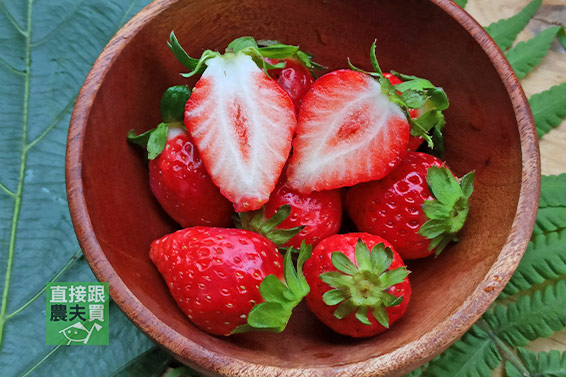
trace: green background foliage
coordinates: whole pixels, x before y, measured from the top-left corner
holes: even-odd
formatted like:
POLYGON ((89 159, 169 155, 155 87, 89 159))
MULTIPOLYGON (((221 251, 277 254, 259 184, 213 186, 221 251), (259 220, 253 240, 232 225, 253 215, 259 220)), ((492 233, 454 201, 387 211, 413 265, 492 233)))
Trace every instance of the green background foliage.
MULTIPOLYGON (((64 174, 64 158, 67 132, 71 112, 80 87, 93 62, 104 46, 121 25, 147 4, 149 0, 0 0, 0 291, 2 295, 0 314, 0 369, 5 376, 44 376, 59 372, 67 376, 159 376, 170 362, 170 357, 160 350, 137 329, 114 304, 110 304, 110 345, 103 347, 73 347, 47 346, 44 341, 45 309, 44 288, 47 281, 96 281, 79 250, 70 219, 65 193, 64 174)), ((549 335, 566 327, 566 258, 564 251, 566 233, 566 173, 558 176, 543 177, 541 202, 535 230, 524 259, 504 292, 478 323, 447 351, 407 376, 479 376, 491 376, 492 370, 503 363, 508 377, 525 376, 566 376, 566 355, 557 351, 534 353, 522 348, 536 338, 549 335)), ((513 45, 514 40, 540 7, 542 0, 533 0, 524 10, 512 17, 490 25, 486 29, 506 54, 519 77, 524 77, 541 61, 556 38, 564 45, 566 38, 561 26, 548 28, 530 40, 513 45)), ((566 82, 532 96, 530 100, 539 135, 543 136, 566 117, 566 82)), ((169 373, 189 373, 187 367, 169 373)), ((458 0, 458 4, 465 8, 467 0, 458 0)))
POLYGON ((56 276, 59 281, 96 281, 85 261, 77 255, 78 246, 70 219, 65 193, 64 160, 68 125, 76 96, 92 64, 104 46, 121 25, 141 9, 148 1, 91 0, 85 1, 10 0, 0 2, 0 243, 0 290, 2 297, 0 316, 0 369, 2 376, 47 376, 60 372, 67 376, 155 375, 163 370, 167 357, 160 351, 151 351, 155 346, 125 316, 113 302, 110 307, 110 345, 97 347, 46 346, 45 341, 45 299, 43 292, 46 282, 56 276), (145 366, 142 373, 129 367, 132 360, 145 366), (151 365, 140 359, 152 359, 151 365))

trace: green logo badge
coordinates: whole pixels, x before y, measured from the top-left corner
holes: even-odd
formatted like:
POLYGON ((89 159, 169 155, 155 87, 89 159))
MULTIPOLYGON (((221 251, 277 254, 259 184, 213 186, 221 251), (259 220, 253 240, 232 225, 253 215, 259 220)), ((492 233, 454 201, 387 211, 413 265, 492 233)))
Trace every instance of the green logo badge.
POLYGON ((108 283, 80 282, 56 282, 46 284, 46 301, 47 305, 46 316, 46 345, 109 345, 109 329, 108 325, 109 305, 108 283))

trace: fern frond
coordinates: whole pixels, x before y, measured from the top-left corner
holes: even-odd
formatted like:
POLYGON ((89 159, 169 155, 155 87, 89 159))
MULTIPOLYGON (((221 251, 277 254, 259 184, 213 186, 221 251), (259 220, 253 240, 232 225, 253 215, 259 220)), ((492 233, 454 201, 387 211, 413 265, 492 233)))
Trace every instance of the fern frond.
POLYGON ((566 118, 566 83, 562 83, 561 85, 556 85, 545 91, 535 94, 530 97, 529 102, 535 122, 539 139, 553 128, 559 125, 564 118, 566 118))
MULTIPOLYGON (((558 350, 553 350, 549 352, 541 352, 537 354, 529 350, 518 347, 517 354, 529 373, 529 377, 566 377, 566 351, 561 354, 558 350)), ((516 367, 508 361, 505 366, 506 372, 508 377, 524 377, 524 374, 518 371, 516 367)))
POLYGON ((511 47, 518 34, 524 29, 529 21, 538 10, 542 3, 542 0, 533 0, 517 14, 509 18, 500 20, 491 24, 485 28, 490 35, 501 49, 501 50, 505 50, 511 47))
POLYGON ((521 296, 518 301, 509 303, 508 305, 496 304, 489 311, 484 314, 483 318, 493 330, 493 334, 512 347, 527 345, 529 342, 538 338, 551 336, 555 332, 563 329, 566 325, 566 280, 559 280, 553 285, 547 286, 541 290, 536 291, 530 296, 521 296))
MULTIPOLYGON (((541 176, 541 193, 539 205, 539 208, 556 207, 566 207, 566 172, 558 175, 545 175, 541 176)), ((564 88, 564 99, 566 100, 566 83, 559 85, 564 88)), ((564 108, 565 112, 564 117, 566 117, 566 101, 564 103, 564 108)))
POLYGON ((560 33, 564 34, 564 28, 561 26, 554 26, 543 30, 532 38, 526 41, 517 43, 517 45, 507 51, 506 56, 517 76, 520 79, 526 76, 534 67, 540 63, 549 50, 552 42, 556 36, 560 33))
POLYGON ((455 0, 453 1, 457 4, 462 8, 466 8, 465 7, 467 4, 468 0, 455 0))
POLYGON ((547 234, 551 232, 558 232, 566 228, 566 207, 549 207, 545 208, 540 208, 538 212, 534 230, 533 231, 533 236, 546 233, 547 234))
POLYGON ((502 359, 498 351, 496 346, 485 331, 474 325, 466 334, 443 353, 428 364, 428 366, 420 376, 423 377, 478 377, 491 376, 493 371, 500 363, 502 359))
POLYGON ((500 298, 516 294, 522 291, 530 289, 534 285, 543 283, 546 280, 558 279, 561 275, 566 277, 566 228, 559 231, 546 234, 541 234, 535 237, 529 244, 523 258, 514 274, 504 290, 500 298))

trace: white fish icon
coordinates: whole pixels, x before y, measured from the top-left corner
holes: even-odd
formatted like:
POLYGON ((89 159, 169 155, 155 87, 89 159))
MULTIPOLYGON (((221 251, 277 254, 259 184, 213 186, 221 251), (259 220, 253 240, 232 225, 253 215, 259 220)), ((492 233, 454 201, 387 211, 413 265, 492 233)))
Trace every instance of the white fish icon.
POLYGON ((102 326, 94 322, 89 331, 81 322, 77 322, 59 331, 59 333, 63 333, 63 335, 70 341, 66 344, 69 345, 73 342, 83 342, 83 344, 87 344, 90 337, 94 329, 99 332, 102 326))

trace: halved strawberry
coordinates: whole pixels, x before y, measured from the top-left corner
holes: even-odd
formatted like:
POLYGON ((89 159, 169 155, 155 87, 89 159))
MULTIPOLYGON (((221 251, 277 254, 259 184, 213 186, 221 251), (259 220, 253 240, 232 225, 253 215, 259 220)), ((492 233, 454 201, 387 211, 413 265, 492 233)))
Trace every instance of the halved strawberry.
POLYGON ((207 60, 208 68, 197 83, 191 97, 185 107, 185 124, 197 145, 203 162, 213 181, 220 189, 223 195, 231 201, 237 211, 247 211, 260 208, 267 200, 277 181, 290 151, 292 137, 296 124, 294 106, 289 96, 276 82, 268 78, 249 56, 242 54, 229 54, 207 60))
POLYGON ((297 135, 293 143, 293 152, 287 172, 288 176, 288 185, 299 192, 308 193, 313 191, 328 190, 382 178, 395 168, 406 151, 410 132, 410 127, 403 111, 384 94, 378 81, 364 73, 345 69, 331 72, 318 79, 304 97, 298 121, 297 135))
POLYGON ((170 40, 170 47, 181 62, 193 71, 185 76, 202 73, 185 108, 185 124, 196 144, 204 164, 214 183, 219 187, 222 194, 231 201, 237 211, 248 211, 258 209, 266 202, 278 179, 291 149, 292 137, 296 127, 295 109, 291 98, 277 83, 266 75, 265 70, 285 66, 268 64, 264 58, 284 59, 297 53, 299 47, 277 44, 260 48, 252 37, 239 38, 230 43, 224 55, 207 49, 198 60, 189 57, 180 46, 172 33, 170 40))

